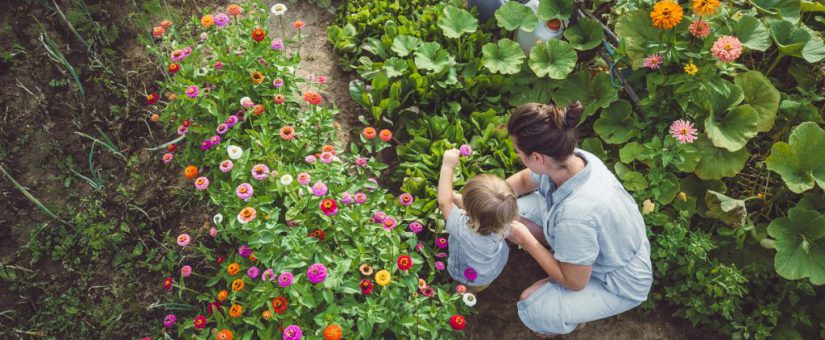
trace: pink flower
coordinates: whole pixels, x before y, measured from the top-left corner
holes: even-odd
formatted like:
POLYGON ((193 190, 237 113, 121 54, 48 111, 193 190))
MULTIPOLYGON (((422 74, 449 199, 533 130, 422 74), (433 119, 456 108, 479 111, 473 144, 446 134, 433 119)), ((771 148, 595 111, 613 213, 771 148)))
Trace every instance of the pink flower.
POLYGON ((271 45, 270 47, 274 50, 280 50, 284 48, 284 44, 282 39, 278 38, 272 40, 271 45))
POLYGON ((173 314, 169 314, 167 315, 166 315, 163 321, 163 323, 164 327, 169 328, 170 328, 174 325, 176 320, 176 316, 173 314))
POLYGON ((255 219, 257 213, 255 209, 251 207, 246 207, 241 210, 237 216, 237 219, 240 224, 245 224, 250 222, 255 219))
POLYGON ((384 229, 388 231, 389 231, 395 228, 397 224, 397 223, 394 218, 390 217, 387 217, 383 222, 382 224, 384 229))
POLYGON ((240 256, 245 258, 249 256, 252 252, 251 248, 247 245, 243 245, 238 249, 238 253, 240 256))
POLYGON ((423 244, 419 242, 419 244, 418 242, 414 248, 416 251, 420 251, 424 249, 424 245, 423 244))
POLYGON ((209 180, 205 177, 200 177, 195 180, 194 184, 197 190, 204 190, 208 187, 209 183, 209 180))
POLYGON ((643 64, 644 67, 654 70, 658 70, 661 66, 663 61, 663 57, 659 54, 654 54, 645 58, 643 64))
POLYGON ((343 192, 341 195, 340 202, 345 205, 348 205, 352 203, 353 202, 353 198, 351 194, 347 192, 343 192))
POLYGON ((247 200, 253 196, 254 191, 252 186, 248 183, 242 183, 236 188, 235 192, 238 197, 239 198, 243 200, 247 200))
POLYGON ((186 56, 183 52, 182 50, 174 50, 171 54, 171 60, 175 62, 178 62, 184 59, 186 56))
POLYGON ((197 97, 199 93, 199 89, 197 86, 193 85, 189 87, 188 87, 186 91, 187 96, 191 98, 195 98, 197 97))
POLYGON ((688 143, 692 143, 697 137, 697 130, 690 121, 683 120, 680 119, 673 122, 670 128, 670 132, 672 136, 678 140, 682 144, 688 143))
POLYGON ((188 234, 184 233, 182 234, 180 234, 177 238, 177 243, 178 245, 183 247, 187 246, 190 242, 191 241, 191 237, 188 234))
POLYGON ((270 268, 271 269, 267 269, 262 273, 261 277, 262 281, 267 282, 265 281, 270 281, 270 282, 275 280, 275 276, 274 272, 275 271, 270 268))
POLYGON ((224 134, 228 131, 228 127, 226 124, 222 123, 218 125, 216 129, 216 132, 220 134, 224 134))
POLYGON ((207 322, 207 320, 205 316, 203 315, 199 315, 194 318, 193 323, 196 329, 202 329, 206 326, 207 322))
POLYGON ((460 151, 460 155, 466 157, 471 155, 472 153, 472 148, 471 146, 467 144, 462 144, 459 149, 460 151))
POLYGON ((399 201, 402 205, 406 206, 410 206, 414 201, 414 197, 410 194, 408 193, 404 193, 399 196, 399 201))
POLYGON ((305 157, 305 162, 311 164, 315 163, 317 160, 317 158, 313 155, 309 155, 305 157))
POLYGON ((700 19, 692 22, 689 26, 689 30, 690 34, 698 38, 703 38, 707 37, 710 33, 711 29, 709 25, 706 21, 700 19))
POLYGON ((437 259, 438 258, 445 258, 449 255, 445 252, 440 252, 435 255, 437 259))
POLYGON ((178 127, 177 132, 179 135, 183 135, 187 133, 188 129, 188 127, 182 125, 178 127))
POLYGON ((192 270, 191 266, 187 265, 181 267, 181 273, 182 277, 186 278, 190 276, 192 272, 192 270))
POLYGON ((172 153, 167 153, 163 155, 162 159, 165 164, 170 164, 174 156, 172 153))
POLYGON ((209 142, 211 145, 212 146, 214 146, 220 143, 221 139, 221 137, 217 135, 212 135, 214 136, 210 137, 209 142))
POLYGON ((445 264, 441 261, 435 261, 435 268, 440 271, 443 271, 445 268, 445 264))
POLYGON ((367 165, 368 159, 363 157, 360 157, 356 158, 356 163, 355 161, 356 166, 361 167, 366 167, 367 165))
POLYGON ((408 227, 410 231, 414 232, 415 233, 420 233, 423 229, 423 225, 420 223, 416 221, 412 222, 411 222, 408 227))
POLYGON ((326 84, 328 80, 326 76, 322 75, 319 75, 317 78, 317 82, 320 84, 326 84))
POLYGON ((456 291, 458 294, 462 294, 462 295, 467 292, 467 287, 461 284, 457 284, 459 285, 456 285, 456 291))
POLYGON ((373 220, 376 223, 383 223, 387 216, 386 215, 383 211, 378 211, 374 213, 373 220))
POLYGON ((252 174, 253 178, 257 180, 261 180, 266 179, 269 175, 270 170, 266 165, 262 164, 258 164, 252 167, 252 174))
POLYGON ((225 120, 225 124, 230 128, 234 127, 238 122, 238 117, 234 115, 231 115, 225 120))
POLYGON ((298 340, 302 339, 302 335, 303 335, 301 328, 297 325, 292 324, 285 328, 282 334, 282 336, 283 340, 298 340))
POLYGON ((721 62, 731 62, 737 59, 741 55, 742 47, 739 39, 733 36, 720 36, 714 43, 711 49, 712 54, 721 62))
POLYGON ((311 180, 311 176, 307 173, 300 173, 299 175, 298 173, 297 179, 298 183, 302 185, 307 185, 311 180))
POLYGON ((282 272, 278 278, 278 282, 281 287, 287 287, 292 285, 293 283, 294 277, 292 273, 288 272, 282 272))
POLYGON ((327 164, 331 163, 334 159, 334 154, 333 154, 330 152, 322 152, 321 155, 320 159, 322 163, 326 163, 327 164))
POLYGON ((366 194, 362 193, 363 192, 359 192, 354 195, 354 199, 357 204, 362 204, 366 202, 367 198, 366 194))
POLYGON ((447 239, 443 237, 440 237, 436 239, 436 246, 440 249, 446 249, 448 246, 448 241, 447 239))
POLYGON ((220 163, 219 168, 221 172, 226 173, 232 170, 232 169, 234 165, 232 161, 230 160, 225 160, 220 163))
POLYGON ((218 70, 222 69, 224 65, 224 63, 222 62, 217 62, 214 64, 214 68, 218 70))
POLYGON ((211 237, 216 237, 218 233, 218 231, 216 227, 211 227, 209 232, 211 237))
POLYGON ((273 81, 273 86, 277 88, 279 88, 283 86, 284 84, 284 80, 281 78, 275 78, 273 81))
POLYGON ((327 275, 327 269, 322 263, 316 263, 308 267, 307 274, 307 278, 311 283, 316 284, 323 282, 327 275))
POLYGON ((248 277, 249 277, 252 279, 256 279, 260 273, 260 271, 257 267, 253 266, 252 266, 248 268, 247 273, 248 277))
POLYGON ((323 196, 327 194, 328 190, 327 186, 322 182, 319 181, 314 184, 311 189, 314 196, 320 197, 323 196))
MULTIPOLYGON (((424 288, 420 288, 419 290, 423 296, 428 297, 428 298, 434 296, 435 292, 434 291, 431 287, 422 287, 424 288)), ((443 267, 443 262, 442 265, 443 267)))

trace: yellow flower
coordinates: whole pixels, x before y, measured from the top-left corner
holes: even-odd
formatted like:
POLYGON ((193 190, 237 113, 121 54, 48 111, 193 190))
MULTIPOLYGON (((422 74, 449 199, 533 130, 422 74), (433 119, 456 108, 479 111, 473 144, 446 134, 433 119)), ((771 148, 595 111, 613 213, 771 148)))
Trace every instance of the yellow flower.
POLYGON ((694 76, 698 71, 698 67, 694 64, 691 62, 690 62, 684 66, 684 72, 689 75, 694 76))
POLYGON ((656 3, 650 15, 651 17, 653 26, 658 28, 667 30, 671 29, 680 23, 683 17, 683 10, 679 4, 672 0, 664 0, 656 3))
POLYGON ((386 286, 390 283, 391 279, 391 275, 389 271, 385 270, 381 270, 376 273, 375 278, 376 283, 382 286, 386 286))
POLYGON ((650 213, 654 211, 655 205, 650 199, 646 199, 643 203, 642 210, 642 214, 645 215, 650 213))
POLYGON ((683 201, 683 202, 687 201, 687 196, 685 192, 679 192, 677 196, 679 200, 683 201))
POLYGON ((692 5, 694 13, 701 16, 704 15, 710 15, 714 14, 717 8, 720 4, 720 0, 693 0, 692 5))

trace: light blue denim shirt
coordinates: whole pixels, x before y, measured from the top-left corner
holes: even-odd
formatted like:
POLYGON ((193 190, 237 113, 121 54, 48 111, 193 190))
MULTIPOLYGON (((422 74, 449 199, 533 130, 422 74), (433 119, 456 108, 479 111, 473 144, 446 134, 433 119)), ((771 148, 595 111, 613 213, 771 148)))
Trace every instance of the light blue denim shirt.
POLYGON ((622 297, 637 301, 645 301, 652 284, 652 266, 650 260, 650 247, 643 218, 635 201, 611 172, 597 156, 577 148, 574 153, 586 160, 587 164, 583 170, 565 182, 558 188, 548 176, 533 174, 533 179, 538 185, 538 191, 548 204, 543 216, 545 238, 554 252, 554 257, 561 262, 579 265, 592 265, 592 277, 604 283, 607 290, 622 297))
POLYGON ((504 239, 504 235, 493 233, 485 236, 477 233, 468 226, 469 217, 464 211, 454 205, 446 222, 446 229, 450 234, 448 239, 449 253, 447 271, 453 279, 469 286, 480 286, 490 284, 501 272, 507 261, 509 254, 509 248, 504 239), (475 269, 478 274, 476 281, 468 282, 463 273, 469 267, 475 269))

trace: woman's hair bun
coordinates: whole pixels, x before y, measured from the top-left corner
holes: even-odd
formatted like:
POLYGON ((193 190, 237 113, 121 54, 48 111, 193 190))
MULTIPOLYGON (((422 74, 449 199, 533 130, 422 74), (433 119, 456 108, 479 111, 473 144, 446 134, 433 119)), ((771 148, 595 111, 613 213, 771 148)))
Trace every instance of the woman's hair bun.
POLYGON ((566 129, 575 128, 578 124, 580 119, 583 113, 584 109, 583 105, 579 101, 575 101, 567 106, 564 113, 564 125, 566 129))

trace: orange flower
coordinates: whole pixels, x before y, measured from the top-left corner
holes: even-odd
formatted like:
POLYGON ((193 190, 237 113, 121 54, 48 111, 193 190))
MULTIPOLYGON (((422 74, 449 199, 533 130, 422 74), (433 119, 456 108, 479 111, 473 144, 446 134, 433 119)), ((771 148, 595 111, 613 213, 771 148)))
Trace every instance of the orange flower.
POLYGON ((271 312, 268 310, 264 310, 262 314, 262 318, 266 320, 271 320, 273 316, 271 312))
POLYGON ((392 134, 389 130, 385 129, 381 130, 379 135, 380 139, 385 142, 389 142, 392 138, 392 134))
POLYGON ((164 20, 160 22, 160 26, 164 28, 169 28, 172 24, 172 22, 168 20, 164 20))
POLYGON ((160 116, 156 113, 154 113, 150 116, 150 120, 153 122, 158 122, 160 118, 160 116))
POLYGON ((293 139, 295 135, 294 134, 294 128, 288 125, 284 126, 280 129, 280 137, 284 140, 289 141, 293 139))
POLYGON ((160 38, 165 32, 165 28, 162 26, 154 26, 152 30, 152 35, 156 38, 160 38))
POLYGON ((303 28, 304 26, 304 22, 301 20, 297 20, 292 24, 294 28, 299 29, 303 28))
POLYGON ((658 28, 667 30, 671 29, 681 22, 683 15, 683 10, 679 4, 672 0, 664 0, 656 3, 650 15, 651 17, 653 26, 658 28))
POLYGON ((258 104, 254 106, 253 110, 253 114, 257 115, 261 115, 264 111, 264 106, 259 104, 258 104))
POLYGON ((249 257, 250 261, 256 261, 257 259, 255 255, 255 251, 254 251, 250 253, 249 257))
POLYGON ((327 340, 340 340, 342 337, 342 331, 340 327, 336 324, 331 324, 324 329, 324 339, 327 340))
POLYGON ((234 318, 235 318, 239 317, 242 313, 243 312, 243 308, 239 305, 232 305, 230 308, 230 316, 234 318))
POLYGON ((362 133, 364 137, 371 140, 372 139, 376 137, 376 132, 375 128, 371 127, 368 127, 364 128, 362 133))
POLYGON ((236 292, 242 291, 245 285, 244 281, 241 279, 237 279, 233 281, 232 286, 232 290, 236 292))
POLYGON ((705 15, 710 15, 714 14, 717 8, 720 4, 720 0, 693 0, 692 5, 694 13, 700 16, 705 15))
POLYGON ((198 176, 199 172, 197 167, 192 165, 188 166, 184 169, 184 176, 189 179, 193 179, 198 176))
POLYGON ((211 15, 205 15, 201 18, 200 22, 203 28, 208 28, 214 25, 214 17, 211 15))
POLYGON ((235 262, 232 262, 227 268, 227 270, 228 274, 232 275, 236 275, 239 271, 240 269, 239 265, 235 262))
POLYGON ((252 32, 252 39, 257 42, 264 40, 266 33, 265 31, 259 28, 255 28, 252 32))
POLYGON ((260 84, 263 82, 264 78, 261 72, 256 71, 256 72, 251 73, 250 76, 254 84, 260 84))
POLYGON ((229 14, 230 15, 235 16, 240 15, 243 11, 243 9, 239 6, 235 4, 231 4, 227 6, 227 11, 229 14))
POLYGON ((233 340, 233 334, 230 330, 226 329, 223 329, 216 334, 216 340, 233 340))
POLYGON ((316 105, 320 104, 322 99, 321 95, 315 92, 306 92, 305 94, 304 92, 304 97, 305 101, 311 104, 316 105))
POLYGON ((228 296, 228 291, 224 290, 221 290, 217 295, 217 299, 222 302, 226 300, 228 296))
POLYGON ((173 100, 177 99, 177 94, 172 93, 168 93, 170 94, 167 94, 167 97, 170 101, 173 100))
POLYGON ((333 145, 325 145, 322 147, 322 151, 325 152, 329 152, 333 154, 335 153, 335 150, 333 145))

